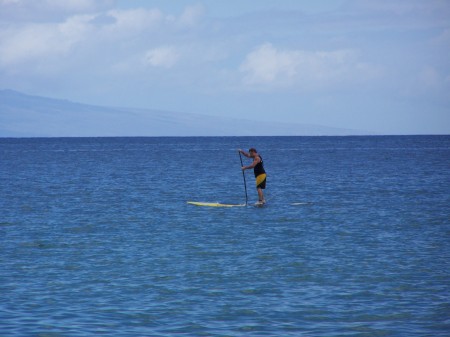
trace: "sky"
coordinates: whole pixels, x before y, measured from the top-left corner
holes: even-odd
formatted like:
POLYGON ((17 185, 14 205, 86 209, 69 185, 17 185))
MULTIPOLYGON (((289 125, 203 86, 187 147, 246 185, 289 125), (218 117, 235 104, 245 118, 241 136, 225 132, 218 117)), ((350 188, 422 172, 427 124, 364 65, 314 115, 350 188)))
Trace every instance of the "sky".
POLYGON ((156 1, 130 0, 0 0, 0 89, 11 89, 31 94, 97 105, 144 108, 257 120, 320 125, 361 130, 381 134, 450 134, 450 0, 331 0, 314 1, 298 0, 160 0, 156 1))

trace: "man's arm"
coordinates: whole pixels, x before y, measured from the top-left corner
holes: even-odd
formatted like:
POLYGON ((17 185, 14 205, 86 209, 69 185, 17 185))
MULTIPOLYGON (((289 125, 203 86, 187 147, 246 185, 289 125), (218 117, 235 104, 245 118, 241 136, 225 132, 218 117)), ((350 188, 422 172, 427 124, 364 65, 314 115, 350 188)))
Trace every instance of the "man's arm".
POLYGON ((261 160, 259 157, 256 157, 251 165, 247 166, 243 166, 242 169, 242 170, 251 169, 255 167, 261 160))
POLYGON ((248 153, 241 149, 240 149, 237 151, 245 156, 245 157, 250 158, 250 155, 248 153))

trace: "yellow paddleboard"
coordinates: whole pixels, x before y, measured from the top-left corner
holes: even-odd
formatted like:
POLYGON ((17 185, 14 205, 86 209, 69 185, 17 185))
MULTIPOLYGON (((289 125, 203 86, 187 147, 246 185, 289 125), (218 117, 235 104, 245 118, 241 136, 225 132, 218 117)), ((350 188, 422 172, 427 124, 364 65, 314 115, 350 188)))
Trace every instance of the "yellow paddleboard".
POLYGON ((199 202, 189 201, 186 203, 197 206, 216 207, 240 207, 247 206, 244 204, 225 204, 217 203, 199 202))

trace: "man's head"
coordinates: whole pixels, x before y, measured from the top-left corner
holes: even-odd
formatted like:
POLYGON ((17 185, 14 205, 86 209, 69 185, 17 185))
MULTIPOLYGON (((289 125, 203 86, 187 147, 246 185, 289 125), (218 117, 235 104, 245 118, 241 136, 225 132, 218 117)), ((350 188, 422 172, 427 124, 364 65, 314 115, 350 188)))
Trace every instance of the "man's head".
POLYGON ((250 157, 254 158, 257 154, 257 150, 255 148, 251 148, 250 147, 249 152, 250 157))

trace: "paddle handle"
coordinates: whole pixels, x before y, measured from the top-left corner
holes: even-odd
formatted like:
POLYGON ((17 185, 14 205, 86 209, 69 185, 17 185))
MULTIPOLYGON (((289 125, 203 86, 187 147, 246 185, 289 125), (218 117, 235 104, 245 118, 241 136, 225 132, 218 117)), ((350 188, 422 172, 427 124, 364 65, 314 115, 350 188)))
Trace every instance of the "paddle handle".
MULTIPOLYGON (((244 170, 242 170, 244 184, 245 194, 245 199, 246 201, 245 203, 247 206, 248 202, 248 197, 247 192, 246 179, 244 170)), ((243 167, 243 163, 241 153, 239 150, 239 155, 241 164, 241 168, 243 167)))

